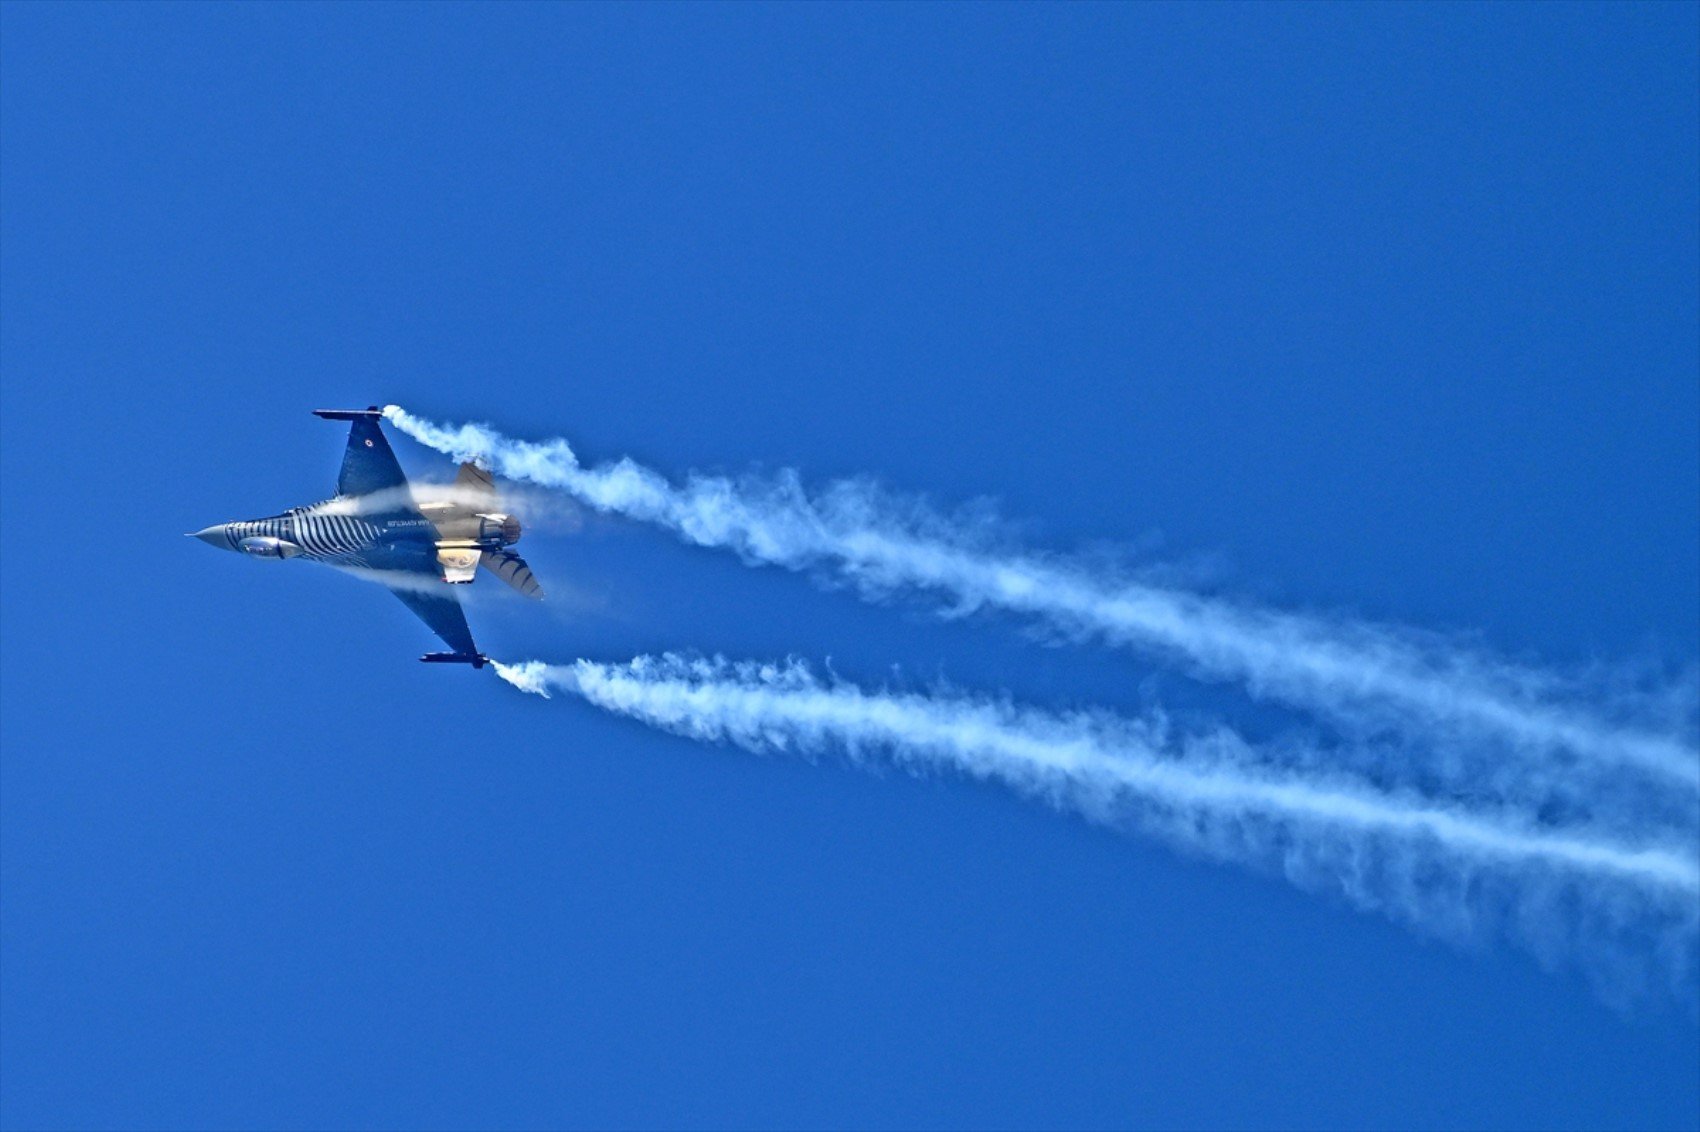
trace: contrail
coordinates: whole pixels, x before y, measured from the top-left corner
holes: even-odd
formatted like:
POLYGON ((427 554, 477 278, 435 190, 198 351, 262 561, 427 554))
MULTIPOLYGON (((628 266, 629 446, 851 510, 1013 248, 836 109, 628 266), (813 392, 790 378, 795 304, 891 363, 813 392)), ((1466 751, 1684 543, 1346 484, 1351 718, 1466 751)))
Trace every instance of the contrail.
POLYGON ((567 692, 607 710, 698 740, 727 741, 754 751, 843 752, 856 761, 880 756, 917 773, 940 768, 991 781, 1108 824, 1137 828, 1192 851, 1282 872, 1302 887, 1329 890, 1438 934, 1468 937, 1498 927, 1554 959, 1553 938, 1569 938, 1555 950, 1615 948, 1617 961, 1660 968, 1679 985, 1692 977, 1692 943, 1700 923, 1700 849, 1658 830, 1625 841, 1586 826, 1554 826, 1504 807, 1483 811, 1406 792, 1390 793, 1338 774, 1297 773, 1265 764, 1262 754, 1227 732, 1177 740, 1162 725, 1087 713, 1051 715, 998 701, 871 691, 818 677, 801 664, 766 665, 666 656, 613 665, 582 660, 563 667, 534 662, 494 666, 503 679, 532 693, 567 692))
POLYGON ((749 561, 836 574, 874 596, 907 589, 943 594, 957 610, 990 607, 1036 618, 1062 631, 1141 649, 1181 662, 1197 677, 1242 680, 1253 694, 1310 711, 1362 736, 1394 731, 1431 748, 1491 745, 1551 762, 1541 773, 1563 773, 1579 760, 1636 768, 1684 791, 1682 806, 1700 820, 1700 752, 1688 737, 1690 704, 1677 724, 1658 726, 1621 722, 1617 704, 1586 704, 1587 695, 1552 676, 1395 629, 1270 610, 1147 583, 1050 557, 991 546, 985 523, 955 524, 916 503, 894 501, 865 483, 839 483, 811 497, 790 472, 765 482, 693 475, 680 486, 628 459, 595 468, 582 466, 565 440, 523 443, 482 425, 441 426, 390 405, 385 416, 411 438, 460 460, 478 459, 503 476, 563 491, 596 510, 658 524, 695 544, 732 550, 749 561))

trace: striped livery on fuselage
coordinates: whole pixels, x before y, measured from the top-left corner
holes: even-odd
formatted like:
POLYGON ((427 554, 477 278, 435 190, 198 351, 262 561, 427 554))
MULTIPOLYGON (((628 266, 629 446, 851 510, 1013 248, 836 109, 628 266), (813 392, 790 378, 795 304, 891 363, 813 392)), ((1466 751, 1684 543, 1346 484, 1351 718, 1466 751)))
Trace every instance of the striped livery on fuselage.
POLYGON ((519 520, 501 510, 491 472, 471 462, 462 465, 452 486, 430 489, 416 497, 380 428, 381 409, 317 411, 317 416, 351 423, 335 498, 265 518, 218 523, 190 535, 208 544, 263 560, 299 558, 366 573, 387 587, 454 651, 428 655, 423 659, 484 665, 486 658, 478 652, 454 588, 471 582, 481 567, 529 598, 543 595, 526 562, 510 549, 522 534, 519 520))
POLYGON ((277 557, 263 540, 273 540, 295 546, 301 557, 333 564, 376 568, 380 565, 363 554, 399 537, 414 540, 429 540, 435 536, 434 528, 419 529, 411 522, 404 520, 393 525, 403 529, 390 531, 391 523, 351 514, 337 499, 307 507, 293 508, 278 516, 221 524, 218 529, 229 550, 244 550, 267 557, 277 557))

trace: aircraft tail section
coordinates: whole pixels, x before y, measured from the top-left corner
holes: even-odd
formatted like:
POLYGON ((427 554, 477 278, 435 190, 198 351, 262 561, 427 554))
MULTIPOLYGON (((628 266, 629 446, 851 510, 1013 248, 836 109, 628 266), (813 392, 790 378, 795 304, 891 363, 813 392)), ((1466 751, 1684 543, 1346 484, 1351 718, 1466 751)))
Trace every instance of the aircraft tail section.
POLYGON ((496 491, 492 473, 474 462, 467 462, 460 465, 455 482, 455 487, 461 492, 471 496, 488 496, 493 507, 495 503, 496 491))

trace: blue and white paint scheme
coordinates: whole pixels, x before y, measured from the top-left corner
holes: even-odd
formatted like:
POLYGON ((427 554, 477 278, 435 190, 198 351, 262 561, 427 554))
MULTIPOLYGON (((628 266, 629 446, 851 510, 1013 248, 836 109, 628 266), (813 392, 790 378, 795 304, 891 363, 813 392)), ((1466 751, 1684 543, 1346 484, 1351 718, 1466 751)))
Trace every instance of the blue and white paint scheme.
POLYGON ((526 562, 509 548, 522 536, 520 520, 501 511, 490 472, 472 463, 462 464, 454 485, 438 498, 416 498, 382 430, 380 409, 314 411, 321 418, 352 422, 348 442, 334 498, 265 518, 218 523, 190 535, 210 545, 265 560, 301 558, 344 568, 373 572, 451 648, 452 652, 425 654, 424 661, 468 663, 481 668, 486 661, 475 645, 458 598, 449 586, 472 583, 480 565, 526 596, 539 600, 543 593, 526 562))

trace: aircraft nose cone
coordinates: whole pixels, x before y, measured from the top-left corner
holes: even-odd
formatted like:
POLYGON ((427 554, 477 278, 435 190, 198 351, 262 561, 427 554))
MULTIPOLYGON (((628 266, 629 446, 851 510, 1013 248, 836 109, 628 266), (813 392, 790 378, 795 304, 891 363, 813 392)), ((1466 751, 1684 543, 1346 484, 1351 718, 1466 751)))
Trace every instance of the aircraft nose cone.
POLYGON ((231 549, 230 543, 226 535, 224 524, 215 524, 196 532, 192 532, 185 536, 198 539, 216 548, 223 549, 231 549))

